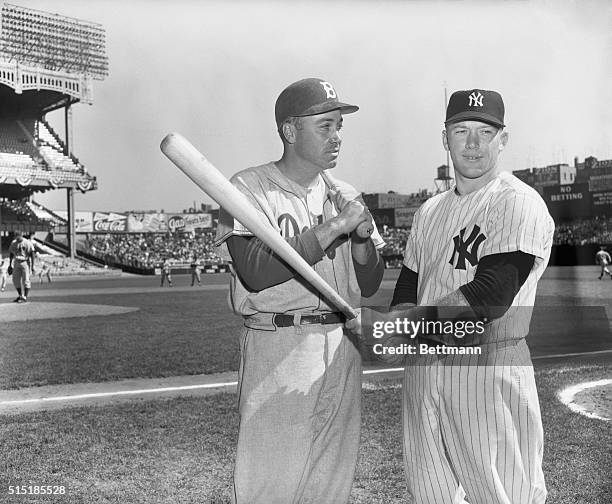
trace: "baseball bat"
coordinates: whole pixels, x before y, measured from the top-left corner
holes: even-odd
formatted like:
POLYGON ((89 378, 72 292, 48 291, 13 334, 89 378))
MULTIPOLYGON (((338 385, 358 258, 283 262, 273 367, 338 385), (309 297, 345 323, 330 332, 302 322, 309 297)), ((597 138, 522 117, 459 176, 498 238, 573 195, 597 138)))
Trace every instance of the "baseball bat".
MULTIPOLYGON (((357 226, 355 232, 359 237, 364 239, 370 237, 373 231, 373 225, 371 221, 367 222, 363 222, 357 226)), ((331 174, 326 170, 320 172, 327 185, 333 190, 337 190, 337 185, 335 180, 331 174)))
POLYGON ((334 305, 349 319, 353 319, 357 315, 355 311, 287 242, 273 227, 270 223, 259 219, 256 211, 246 196, 230 183, 228 179, 223 176, 214 165, 187 140, 178 133, 170 133, 162 141, 160 147, 163 153, 200 188, 290 265, 301 276, 334 305))

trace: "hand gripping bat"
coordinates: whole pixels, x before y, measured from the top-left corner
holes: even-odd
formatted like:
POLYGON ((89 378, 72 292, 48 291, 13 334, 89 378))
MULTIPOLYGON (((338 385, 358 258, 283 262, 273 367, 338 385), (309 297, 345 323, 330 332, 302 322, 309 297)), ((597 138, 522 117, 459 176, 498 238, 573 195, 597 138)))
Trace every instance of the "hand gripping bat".
MULTIPOLYGON (((370 237, 373 231, 374 227, 372 220, 368 222, 363 222, 358 225, 355 231, 357 235, 361 238, 366 238, 370 237)), ((337 185, 335 180, 329 172, 326 170, 321 172, 321 175, 325 181, 332 191, 337 191, 337 185)))
POLYGON ((301 276, 334 305, 349 319, 353 319, 358 315, 355 311, 285 240, 271 224, 258 218, 258 214, 246 196, 235 187, 187 140, 178 133, 170 133, 163 140, 160 147, 163 153, 200 188, 283 259, 301 276))

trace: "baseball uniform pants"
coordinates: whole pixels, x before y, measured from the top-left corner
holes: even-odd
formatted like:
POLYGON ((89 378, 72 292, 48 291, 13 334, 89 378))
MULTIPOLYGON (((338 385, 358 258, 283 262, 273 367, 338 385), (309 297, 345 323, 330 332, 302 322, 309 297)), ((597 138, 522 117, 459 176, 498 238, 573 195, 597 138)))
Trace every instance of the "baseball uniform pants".
POLYGON ((418 504, 544 504, 547 494, 542 468, 543 434, 539 403, 529 351, 525 341, 521 340, 482 345, 482 355, 444 356, 411 356, 406 368, 403 399, 404 459, 409 492, 418 504))
POLYGON ((240 424, 234 478, 235 503, 240 504, 342 504, 348 501, 354 476, 360 436, 361 388, 361 357, 355 346, 343 332, 342 325, 298 325, 275 329, 265 317, 250 317, 241 338, 241 363, 239 377, 239 400, 240 424))
POLYGON ((14 286, 19 289, 24 288, 31 288, 31 278, 29 265, 27 261, 21 261, 15 260, 13 263, 13 271, 12 278, 14 286))

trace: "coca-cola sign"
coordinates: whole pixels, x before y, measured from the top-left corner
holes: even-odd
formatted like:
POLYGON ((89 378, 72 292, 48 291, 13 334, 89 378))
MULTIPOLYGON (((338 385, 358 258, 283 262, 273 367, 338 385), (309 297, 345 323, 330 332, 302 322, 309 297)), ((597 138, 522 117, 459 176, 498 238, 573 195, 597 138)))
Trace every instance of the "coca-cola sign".
POLYGON ((125 215, 122 214, 112 213, 94 212, 93 232, 125 232, 127 219, 125 215))

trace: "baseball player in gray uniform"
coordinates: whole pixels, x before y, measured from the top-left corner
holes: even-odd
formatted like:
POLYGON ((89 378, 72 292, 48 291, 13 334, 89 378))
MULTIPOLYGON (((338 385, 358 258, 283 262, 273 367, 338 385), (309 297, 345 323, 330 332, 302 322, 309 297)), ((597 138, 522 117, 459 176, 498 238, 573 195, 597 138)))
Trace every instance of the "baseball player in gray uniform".
POLYGON ((612 274, 608 268, 608 266, 612 261, 612 259, 610 255, 607 251, 605 246, 600 246, 600 250, 596 254, 596 262, 601 266, 601 270, 599 278, 600 280, 603 278, 604 274, 608 274, 612 280, 612 274))
POLYGON ((7 275, 8 263, 9 263, 8 259, 5 259, 0 257, 0 290, 2 293, 5 289, 7 281, 7 275))
POLYGON ((15 237, 9 246, 9 260, 8 273, 12 275, 13 283, 19 296, 13 301, 19 303, 26 302, 31 286, 31 275, 34 274, 34 247, 30 241, 24 237, 22 231, 15 231, 15 237))
MULTIPOLYGON (((229 301, 234 312, 244 318, 244 328, 240 340, 239 404, 240 424, 234 476, 234 500, 239 504, 346 503, 349 498, 357 458, 360 429, 361 363, 354 338, 346 328, 344 317, 246 228, 221 209, 216 244, 231 256, 232 266, 229 301)), ((331 192, 320 173, 336 166, 341 144, 340 132, 345 114, 356 112, 359 107, 339 101, 335 88, 327 81, 309 77, 291 84, 278 97, 275 108, 276 125, 283 144, 281 160, 244 170, 233 176, 231 182, 250 200, 261 219, 270 223, 307 262, 354 307, 360 306, 360 297, 374 295, 381 281, 384 265, 376 250, 385 245, 376 229, 370 238, 361 239, 352 231, 371 217, 364 206, 352 200, 357 192, 344 183, 338 183, 339 191, 331 192)))
POLYGON ((403 266, 393 297, 391 317, 444 321, 480 323, 481 331, 473 331, 468 335, 458 333, 418 334, 415 353, 407 355, 403 393, 404 454, 408 489, 416 504, 542 504, 547 494, 542 468, 543 434, 538 397, 530 355, 526 341, 538 281, 547 265, 552 245, 554 224, 543 201, 536 191, 499 167, 497 157, 507 144, 502 97, 496 92, 479 89, 454 92, 449 101, 442 140, 452 159, 456 178, 455 187, 426 201, 417 212, 407 242, 403 266))

